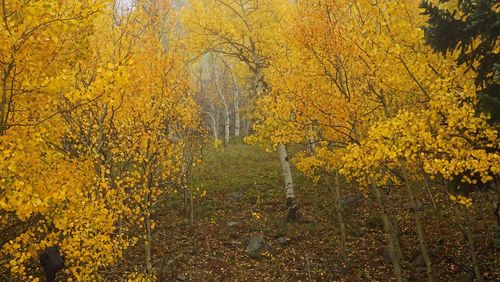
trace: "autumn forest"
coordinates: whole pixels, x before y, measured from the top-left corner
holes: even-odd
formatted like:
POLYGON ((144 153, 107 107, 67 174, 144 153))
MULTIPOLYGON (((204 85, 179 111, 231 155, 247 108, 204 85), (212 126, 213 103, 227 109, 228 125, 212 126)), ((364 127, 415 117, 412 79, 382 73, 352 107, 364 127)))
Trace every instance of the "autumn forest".
POLYGON ((0 0, 0 281, 459 281, 500 281, 500 3, 495 0, 13 0, 0 0))

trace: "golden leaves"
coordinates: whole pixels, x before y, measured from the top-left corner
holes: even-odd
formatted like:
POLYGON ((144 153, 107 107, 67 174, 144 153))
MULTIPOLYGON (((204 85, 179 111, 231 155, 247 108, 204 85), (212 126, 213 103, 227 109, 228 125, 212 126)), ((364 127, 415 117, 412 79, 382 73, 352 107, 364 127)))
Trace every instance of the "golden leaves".
POLYGON ((129 228, 137 227, 136 216, 144 212, 164 193, 182 177, 184 138, 199 127, 198 112, 192 97, 182 48, 165 49, 156 31, 164 29, 149 24, 162 22, 151 18, 161 16, 137 9, 117 26, 110 25, 114 15, 106 1, 9 1, 7 9, 23 15, 23 21, 14 24, 15 16, 8 19, 12 27, 11 34, 0 32, 1 41, 11 45, 1 47, 2 64, 14 64, 19 68, 12 71, 5 79, 13 88, 12 98, 16 111, 11 111, 0 120, 8 120, 6 130, 0 125, 0 228, 22 221, 30 222, 29 228, 0 249, 0 255, 11 258, 9 268, 22 279, 26 279, 24 265, 31 264, 38 250, 57 244, 66 258, 68 276, 80 281, 95 280, 99 269, 116 263, 125 249, 136 241, 135 236, 125 236, 129 228), (24 32, 31 26, 40 26, 29 34, 24 32), (22 37, 26 39, 15 48, 11 48, 22 37))
POLYGON ((462 181, 474 184, 478 182, 486 183, 499 173, 499 142, 496 128, 488 124, 488 116, 476 113, 477 95, 472 74, 463 67, 454 65, 455 53, 443 58, 425 45, 422 29, 425 19, 414 1, 390 1, 382 2, 358 1, 355 8, 351 1, 324 1, 324 5, 301 5, 294 23, 287 29, 278 30, 280 38, 284 38, 284 52, 273 52, 272 64, 265 73, 272 90, 257 101, 255 135, 245 138, 248 142, 262 144, 271 143, 270 148, 279 143, 309 143, 317 138, 326 144, 317 147, 313 154, 299 154, 294 160, 297 167, 315 180, 324 168, 328 172, 337 171, 367 187, 366 177, 373 177, 380 186, 401 181, 390 172, 398 169, 401 159, 407 162, 412 173, 421 175, 420 167, 428 174, 449 180, 463 174, 462 181))
POLYGON ((452 195, 450 195, 450 200, 452 200, 454 202, 464 206, 467 208, 470 208, 472 205, 472 199, 465 197, 461 195, 456 196, 452 195))

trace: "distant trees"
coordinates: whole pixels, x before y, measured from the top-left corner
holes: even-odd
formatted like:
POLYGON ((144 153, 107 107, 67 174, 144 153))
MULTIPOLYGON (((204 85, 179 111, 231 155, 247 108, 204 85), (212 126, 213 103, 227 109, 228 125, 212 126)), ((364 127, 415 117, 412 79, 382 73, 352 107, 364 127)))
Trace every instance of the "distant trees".
POLYGON ((210 53, 203 56, 199 63, 195 65, 193 72, 198 90, 197 91, 196 100, 203 108, 206 116, 206 120, 215 141, 218 141, 221 133, 222 133, 224 144, 228 144, 231 137, 240 137, 242 133, 242 118, 241 107, 247 99, 245 82, 240 79, 236 78, 236 74, 234 69, 223 55, 215 53, 210 53))
MULTIPOLYGON (((188 39, 194 54, 216 53, 237 65, 246 66, 236 75, 248 77, 251 94, 247 100, 250 111, 254 111, 257 106, 255 102, 259 97, 263 97, 271 88, 265 73, 270 64, 269 60, 278 44, 277 37, 284 21, 290 4, 274 0, 258 1, 224 0, 210 0, 192 2, 185 16, 185 25, 188 30, 188 39)), ((294 220, 297 216, 297 206, 295 202, 294 186, 285 143, 272 144, 279 149, 280 159, 284 175, 285 188, 289 213, 288 218, 294 220)), ((249 116, 254 118, 254 113, 249 116)))

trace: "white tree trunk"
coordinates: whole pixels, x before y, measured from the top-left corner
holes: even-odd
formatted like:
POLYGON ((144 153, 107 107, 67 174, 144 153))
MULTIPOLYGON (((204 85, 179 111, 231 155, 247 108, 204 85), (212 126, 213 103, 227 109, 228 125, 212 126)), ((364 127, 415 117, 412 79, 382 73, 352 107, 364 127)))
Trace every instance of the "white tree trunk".
POLYGON ((225 139, 225 143, 226 145, 229 144, 230 134, 230 123, 229 110, 226 104, 225 105, 225 139))
POLYGON ((213 118, 213 127, 212 131, 213 129, 214 140, 218 140, 218 133, 217 122, 215 118, 213 118))
POLYGON ((239 90, 238 88, 235 92, 234 108, 235 118, 235 137, 239 137, 240 135, 240 129, 241 123, 240 119, 239 102, 239 90))
POLYGON ((220 110, 217 110, 216 115, 216 121, 215 125, 216 127, 215 130, 216 128, 215 132, 217 132, 217 138, 219 135, 220 123, 220 110))
POLYGON ((215 111, 215 107, 213 103, 211 105, 211 112, 206 111, 208 112, 207 113, 210 118, 212 122, 212 128, 214 139, 214 140, 218 140, 218 112, 215 111))
MULTIPOLYGON (((285 144, 280 143, 278 147, 280 162, 282 167, 284 180, 285 184, 286 200, 287 208, 288 208, 287 221, 293 221, 297 220, 299 215, 298 211, 298 207, 296 203, 295 198, 294 188, 292 175, 288 158, 287 151, 285 144)), ((249 40, 253 57, 255 69, 253 72, 254 84, 253 91, 254 89, 254 96, 258 97, 266 91, 267 86, 264 80, 260 55, 257 51, 255 42, 251 36, 250 36, 249 40)), ((248 23, 245 18, 244 20, 248 23)))
POLYGON ((235 87, 234 96, 234 104, 233 102, 234 108, 234 115, 235 131, 234 136, 239 138, 240 134, 241 124, 240 116, 239 101, 240 90, 238 85, 233 75, 233 69, 231 65, 225 60, 223 56, 221 56, 223 62, 227 68, 230 72, 230 76, 232 80, 233 86, 235 87))
POLYGON ((279 144, 278 147, 280 161, 282 168, 285 185, 286 198, 286 202, 288 210, 287 220, 291 221, 295 221, 298 217, 298 208, 296 204, 295 197, 293 180, 289 162, 286 145, 282 144, 279 144))
POLYGON ((225 120, 224 121, 225 127, 224 136, 225 136, 224 140, 226 145, 229 143, 230 133, 230 127, 229 110, 228 101, 227 103, 226 97, 220 83, 220 78, 217 72, 217 71, 215 63, 214 61, 212 65, 213 78, 217 88, 217 91, 222 102, 224 107, 224 116, 225 120))

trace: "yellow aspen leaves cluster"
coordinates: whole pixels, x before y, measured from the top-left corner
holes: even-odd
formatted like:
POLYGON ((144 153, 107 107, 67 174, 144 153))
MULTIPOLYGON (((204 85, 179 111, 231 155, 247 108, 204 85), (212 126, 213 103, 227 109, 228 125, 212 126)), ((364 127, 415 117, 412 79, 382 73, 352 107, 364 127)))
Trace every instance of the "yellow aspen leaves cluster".
POLYGON ((73 280, 92 281, 98 278, 99 270, 117 263, 125 249, 140 239, 127 232, 134 227, 143 228, 141 221, 161 197, 174 189, 182 177, 182 167, 186 161, 183 152, 191 137, 200 127, 197 107, 192 97, 191 85, 185 66, 185 52, 177 30, 176 12, 164 1, 134 1, 134 6, 127 9, 119 5, 119 1, 102 0, 96 1, 15 1, 2 1, 0 36, 1 91, 0 96, 0 268, 7 269, 16 277, 23 280, 29 279, 26 267, 37 260, 39 250, 58 245, 66 261, 65 275, 73 280))
POLYGON ((273 53, 269 70, 264 73, 272 91, 258 100, 256 132, 248 141, 272 147, 279 143, 309 143, 314 149, 294 156, 296 166, 314 179, 323 172, 339 172, 362 187, 368 188, 372 178, 380 186, 401 182, 401 178, 391 172, 398 171, 403 162, 414 178, 422 177, 424 173, 450 182, 459 177, 462 183, 478 184, 491 182, 500 172, 498 128, 488 122, 489 116, 476 112, 477 96, 473 72, 455 64, 456 54, 451 53, 445 57, 432 51, 425 43, 423 29, 426 18, 421 13, 418 1, 342 1, 322 0, 314 3, 298 2, 296 7, 289 12, 295 20, 279 28, 277 37, 283 39, 273 53))
POLYGON ((458 203, 462 205, 463 205, 468 208, 472 206, 472 199, 470 198, 465 197, 461 195, 456 196, 452 195, 450 195, 450 199, 454 202, 458 203))
POLYGON ((412 169, 413 175, 429 174, 431 178, 441 177, 448 181, 460 175, 464 182, 489 182, 498 172, 498 131, 488 123, 488 116, 475 112, 476 94, 472 71, 455 65, 456 54, 439 55, 425 44, 423 28, 426 19, 416 1, 340 1, 324 0, 315 2, 265 1, 211 1, 195 2, 185 15, 185 24, 188 28, 191 47, 198 53, 202 51, 217 52, 247 64, 248 70, 240 75, 263 80, 268 88, 264 96, 257 93, 258 100, 252 104, 253 135, 245 138, 247 142, 261 145, 270 150, 283 143, 310 143, 315 152, 296 155, 295 162, 298 167, 312 177, 324 169, 340 172, 364 186, 368 186, 367 176, 373 177, 382 185, 400 180, 388 171, 399 168, 402 160, 412 169))

